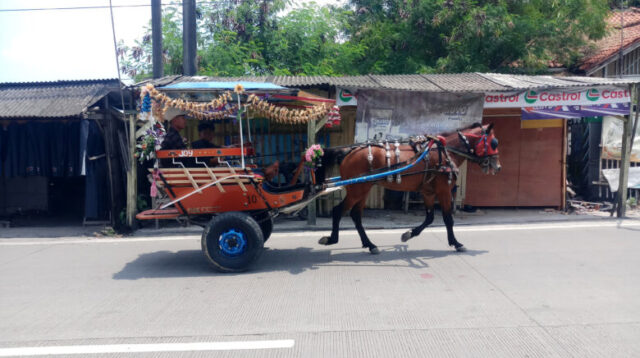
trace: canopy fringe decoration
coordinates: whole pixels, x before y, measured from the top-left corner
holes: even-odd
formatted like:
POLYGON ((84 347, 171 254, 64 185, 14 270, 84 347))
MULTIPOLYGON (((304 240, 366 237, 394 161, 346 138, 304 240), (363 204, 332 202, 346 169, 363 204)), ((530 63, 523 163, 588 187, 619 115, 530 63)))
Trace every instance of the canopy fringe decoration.
MULTIPOLYGON (((140 95, 143 99, 147 94, 154 100, 152 106, 152 110, 154 118, 163 118, 164 112, 166 107, 172 107, 177 108, 200 120, 222 119, 230 116, 237 112, 239 108, 237 104, 232 104, 233 96, 231 91, 227 91, 218 97, 208 102, 203 103, 187 101, 179 98, 175 99, 170 97, 156 89, 152 84, 147 84, 140 95)), ((275 121, 279 123, 294 124, 302 124, 323 118, 330 112, 331 108, 324 105, 325 104, 316 105, 311 108, 301 109, 290 109, 272 104, 262 99, 254 94, 249 94, 246 103, 245 107, 261 116, 275 121)), ((236 85, 234 92, 239 95, 244 92, 244 88, 240 85, 236 85)))

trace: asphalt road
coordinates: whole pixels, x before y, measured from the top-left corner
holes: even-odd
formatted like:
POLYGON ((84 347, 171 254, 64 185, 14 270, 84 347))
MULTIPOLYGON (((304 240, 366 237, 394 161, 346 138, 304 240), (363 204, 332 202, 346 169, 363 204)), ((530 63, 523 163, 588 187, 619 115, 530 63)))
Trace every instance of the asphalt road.
POLYGON ((266 250, 252 271, 241 274, 219 274, 211 271, 203 259, 198 236, 109 239, 66 238, 0 239, 0 356, 54 353, 64 356, 93 352, 90 356, 159 357, 187 356, 258 357, 432 357, 452 356, 491 357, 640 357, 640 221, 600 221, 596 222, 457 227, 457 237, 470 251, 458 254, 447 247, 444 228, 432 228, 405 244, 400 242, 401 230, 371 231, 370 236, 383 252, 376 257, 365 252, 354 231, 344 231, 339 244, 325 248, 316 243, 322 232, 277 233, 268 241, 266 250))

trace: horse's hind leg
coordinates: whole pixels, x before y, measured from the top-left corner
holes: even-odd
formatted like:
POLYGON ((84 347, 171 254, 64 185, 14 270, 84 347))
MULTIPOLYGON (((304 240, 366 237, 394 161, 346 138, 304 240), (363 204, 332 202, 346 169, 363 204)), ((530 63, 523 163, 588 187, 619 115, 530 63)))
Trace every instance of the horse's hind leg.
POLYGON ((433 194, 427 194, 423 193, 423 199, 424 201, 426 214, 424 222, 420 225, 402 234, 401 241, 405 242, 414 237, 419 235, 425 228, 433 222, 434 218, 434 200, 435 198, 433 194))
POLYGON ((361 239, 363 247, 368 248, 371 254, 378 254, 379 250, 376 245, 371 242, 366 234, 362 224, 362 214, 364 207, 366 203, 366 195, 364 200, 363 199, 352 208, 350 215, 355 225, 357 231, 361 239))
POLYGON ((452 195, 450 191, 449 185, 441 185, 445 183, 440 183, 442 184, 438 187, 443 188, 436 191, 440 205, 442 209, 443 216, 443 220, 445 224, 447 232, 448 242, 449 246, 453 246, 458 252, 466 251, 464 245, 457 241, 454 235, 453 230, 454 221, 453 216, 453 208, 452 195))
POLYGON ((347 187, 347 193, 343 201, 332 210, 332 228, 331 235, 323 237, 319 240, 319 244, 326 245, 332 245, 338 243, 339 235, 339 225, 342 217, 345 212, 353 208, 364 196, 366 200, 366 196, 372 184, 356 184, 347 187))

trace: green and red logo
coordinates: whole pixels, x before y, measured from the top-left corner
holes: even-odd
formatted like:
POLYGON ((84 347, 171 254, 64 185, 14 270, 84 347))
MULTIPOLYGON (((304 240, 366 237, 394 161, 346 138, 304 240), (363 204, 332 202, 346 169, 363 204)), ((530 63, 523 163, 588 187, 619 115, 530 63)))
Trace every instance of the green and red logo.
POLYGON ((339 97, 341 101, 346 102, 348 102, 352 100, 354 96, 353 95, 350 91, 345 89, 341 89, 339 93, 339 97))
POLYGON ((586 98, 591 101, 596 101, 600 99, 600 94, 598 90, 596 89, 591 89, 586 92, 586 98))
POLYGON ((532 104, 536 102, 538 99, 538 94, 536 91, 530 90, 532 91, 529 91, 525 94, 524 99, 528 104, 532 104))

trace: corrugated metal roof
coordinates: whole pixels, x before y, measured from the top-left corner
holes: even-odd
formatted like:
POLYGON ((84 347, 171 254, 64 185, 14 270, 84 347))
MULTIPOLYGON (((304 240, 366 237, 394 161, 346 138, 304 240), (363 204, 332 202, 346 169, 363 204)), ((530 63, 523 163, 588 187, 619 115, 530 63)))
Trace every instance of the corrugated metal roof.
POLYGON ((176 83, 162 87, 163 89, 186 90, 190 90, 194 89, 199 90, 215 90, 219 89, 228 90, 234 90, 237 85, 242 85, 245 90, 290 90, 287 88, 267 82, 243 81, 208 81, 206 82, 186 82, 176 83))
POLYGON ((371 76, 345 76, 343 77, 330 77, 331 81, 330 85, 333 85, 337 87, 367 88, 380 88, 379 83, 374 80, 371 76))
POLYGON ((427 79, 439 87, 448 92, 465 92, 469 91, 473 92, 496 91, 503 90, 503 86, 499 85, 477 73, 464 73, 460 74, 438 74, 422 75, 427 79))
POLYGON ((420 75, 371 75, 370 77, 384 89, 416 91, 433 92, 439 92, 443 90, 426 79, 426 78, 420 75))
POLYGON ((117 79, 102 80, 66 81, 48 82, 16 83, 0 83, 0 118, 56 118, 77 116, 110 92, 119 88, 117 79))
POLYGON ((271 82, 277 84, 281 86, 290 87, 302 87, 321 86, 329 84, 331 77, 327 76, 270 76, 266 77, 266 81, 271 82))
POLYGON ((483 73, 482 76, 506 88, 501 91, 511 91, 535 89, 567 88, 576 87, 583 87, 599 85, 626 85, 639 82, 638 78, 625 78, 621 79, 617 78, 580 77, 574 76, 559 77, 553 76, 538 76, 516 75, 489 73, 483 73))
POLYGON ((618 79, 614 78, 579 77, 533 76, 490 73, 461 73, 459 74, 439 74, 381 75, 347 76, 341 77, 319 76, 286 76, 202 77, 172 76, 150 81, 157 86, 166 85, 170 83, 206 81, 237 81, 270 82, 284 87, 297 88, 320 86, 331 86, 358 89, 398 90, 409 91, 438 92, 470 93, 506 92, 536 89, 565 88, 601 85, 624 85, 640 82, 637 78, 618 79))

